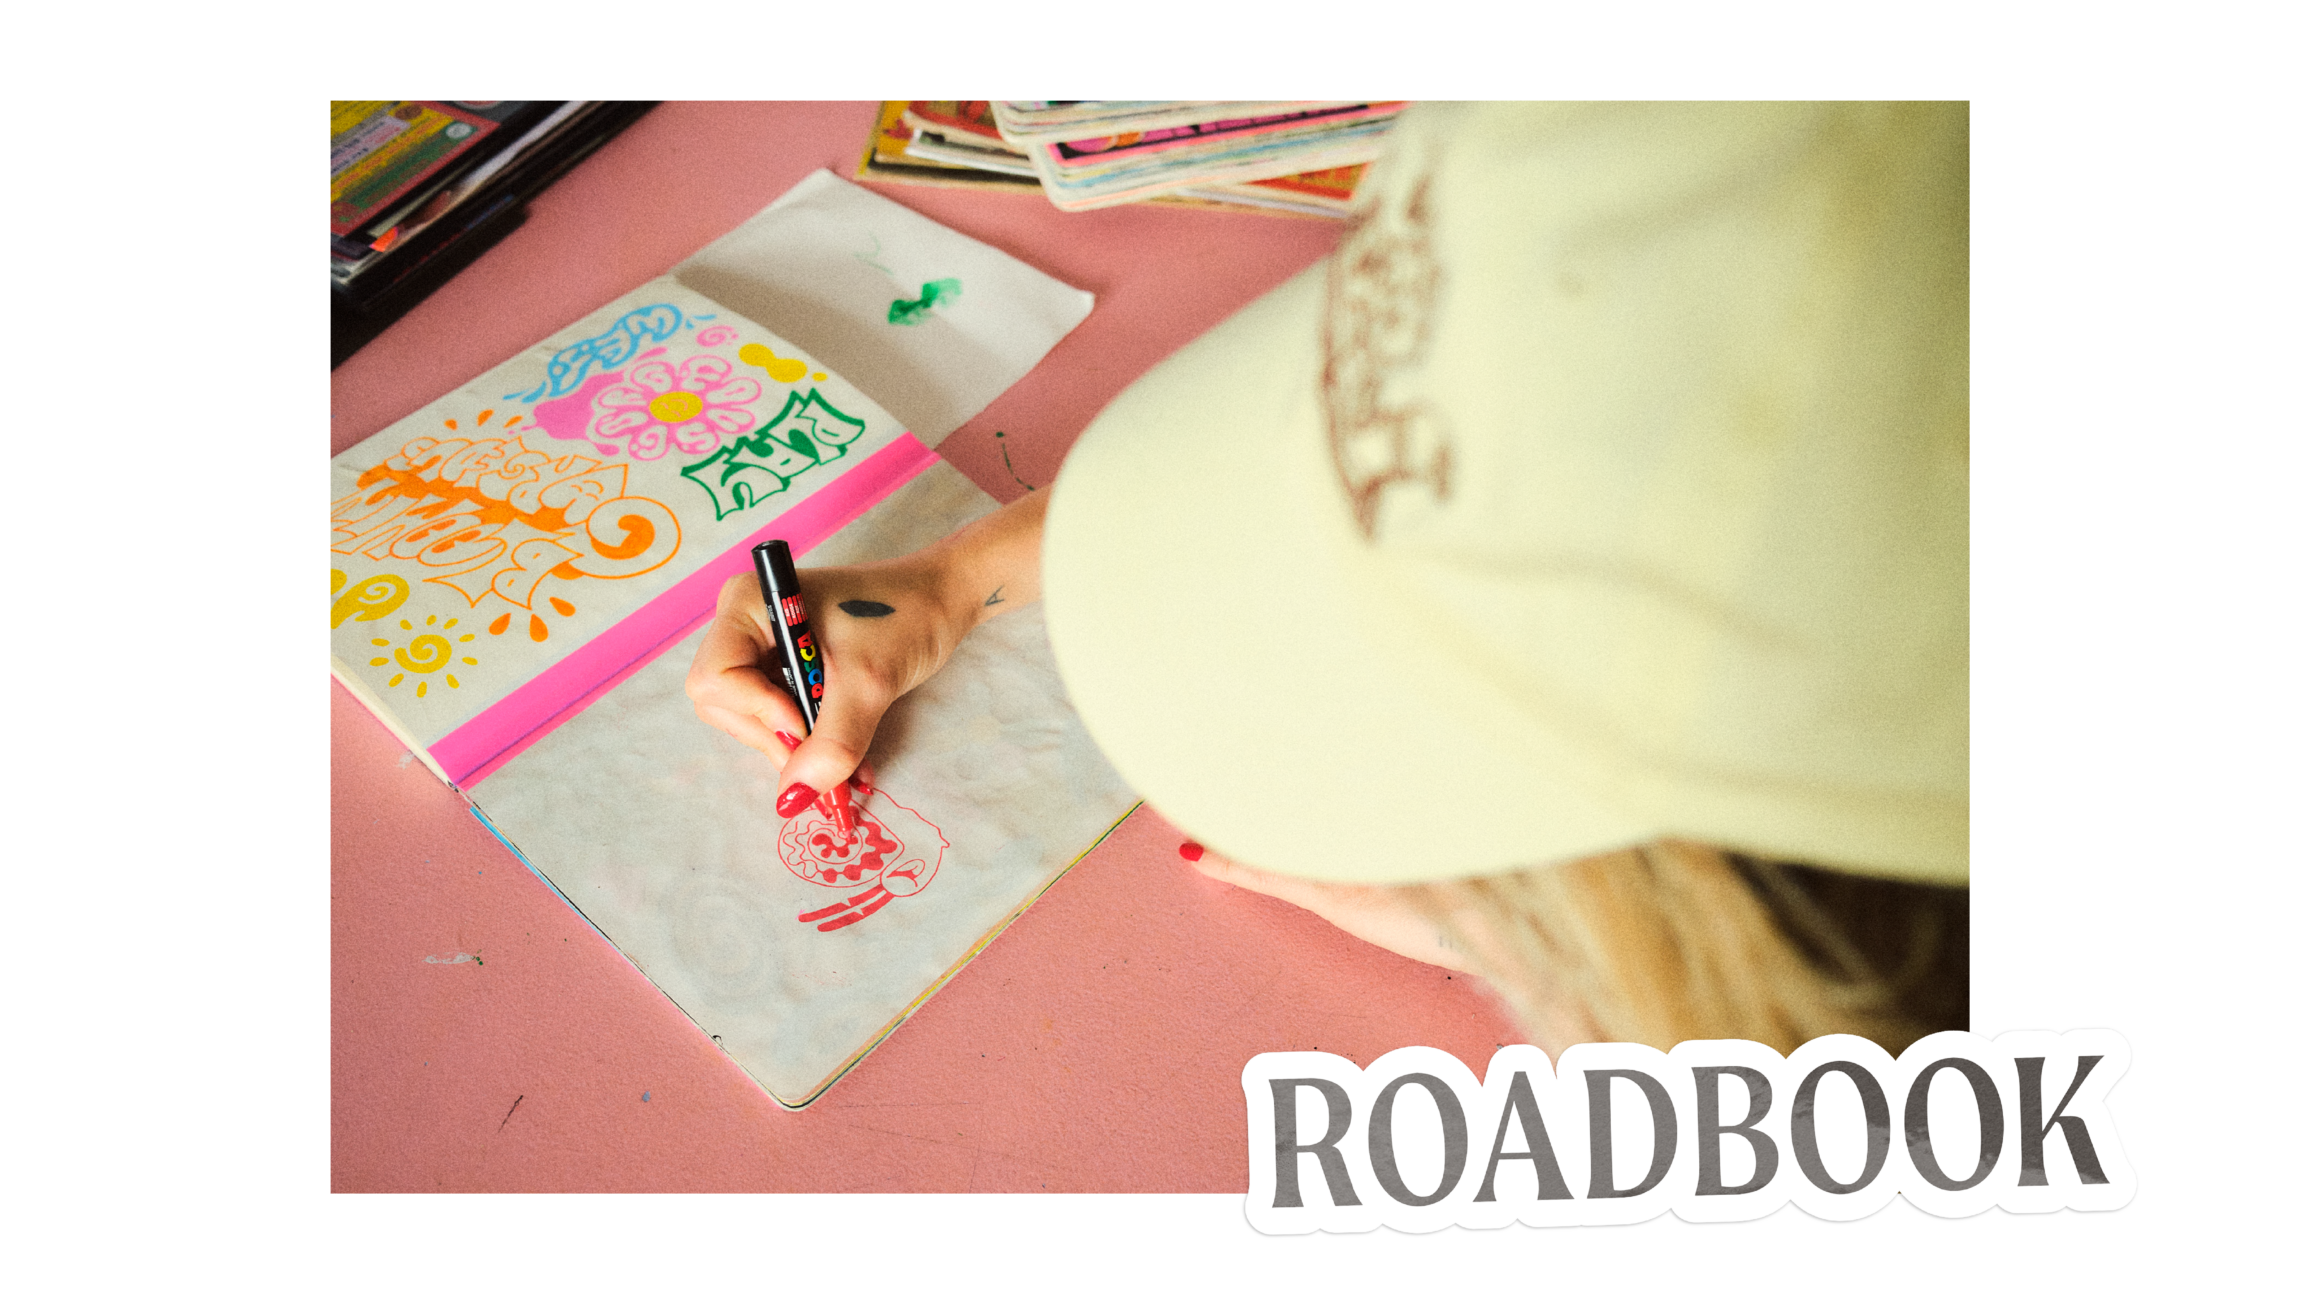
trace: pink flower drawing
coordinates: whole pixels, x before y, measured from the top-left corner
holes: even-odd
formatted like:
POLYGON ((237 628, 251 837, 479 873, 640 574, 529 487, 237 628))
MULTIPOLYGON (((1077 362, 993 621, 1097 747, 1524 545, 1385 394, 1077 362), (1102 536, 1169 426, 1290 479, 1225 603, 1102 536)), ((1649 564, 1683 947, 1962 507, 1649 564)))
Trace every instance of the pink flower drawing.
POLYGON ((587 434, 604 452, 612 452, 610 444, 624 444, 633 459, 652 460, 675 448, 685 455, 714 451, 722 436, 737 437, 755 424, 755 415, 746 406, 759 398, 763 388, 752 378, 734 376, 734 364, 719 356, 701 353, 675 366, 663 360, 639 363, 622 380, 598 392, 591 404, 597 416, 587 434))

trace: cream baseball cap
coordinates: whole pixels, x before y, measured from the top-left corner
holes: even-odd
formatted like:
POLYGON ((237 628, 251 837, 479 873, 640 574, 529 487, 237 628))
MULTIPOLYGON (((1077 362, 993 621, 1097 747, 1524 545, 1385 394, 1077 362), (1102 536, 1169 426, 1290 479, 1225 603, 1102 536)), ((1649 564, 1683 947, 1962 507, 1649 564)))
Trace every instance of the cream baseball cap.
POLYGON ((1238 313, 1134 383, 1082 434, 1054 486, 1043 547, 1046 612, 1057 664, 1087 727, 1123 776, 1178 827, 1246 865, 1334 882, 1391 883, 1501 872, 1673 837, 1884 877, 1957 884, 1968 876, 1967 114, 1962 104, 1427 105, 1401 118, 1337 253, 1238 313))

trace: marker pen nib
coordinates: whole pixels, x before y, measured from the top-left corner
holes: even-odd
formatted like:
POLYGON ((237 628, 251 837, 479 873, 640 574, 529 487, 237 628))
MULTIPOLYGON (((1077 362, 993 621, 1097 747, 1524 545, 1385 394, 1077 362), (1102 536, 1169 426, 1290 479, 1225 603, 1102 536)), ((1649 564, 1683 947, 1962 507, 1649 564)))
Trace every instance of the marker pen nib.
POLYGON ((835 787, 832 795, 825 798, 835 805, 835 819, 844 839, 851 842, 856 836, 856 818, 850 802, 847 784, 842 782, 835 787))

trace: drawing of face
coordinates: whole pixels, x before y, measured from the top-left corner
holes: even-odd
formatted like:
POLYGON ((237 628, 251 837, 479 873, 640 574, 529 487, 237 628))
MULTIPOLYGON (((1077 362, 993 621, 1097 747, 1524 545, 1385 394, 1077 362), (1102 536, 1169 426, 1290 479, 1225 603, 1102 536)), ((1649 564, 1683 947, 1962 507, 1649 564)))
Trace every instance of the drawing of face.
POLYGON ((855 808, 857 830, 853 841, 847 841, 818 813, 808 812, 783 824, 777 840, 778 854, 786 868, 810 884, 843 890, 877 884, 896 897, 911 897, 926 888, 938 870, 949 843, 936 826, 879 789, 855 808))
POLYGON ((847 888, 868 883, 877 883, 889 857, 900 851, 902 842, 885 831, 882 821, 866 811, 858 811, 856 837, 847 841, 823 816, 810 813, 785 826, 778 844, 784 865, 809 883, 834 888, 847 888))

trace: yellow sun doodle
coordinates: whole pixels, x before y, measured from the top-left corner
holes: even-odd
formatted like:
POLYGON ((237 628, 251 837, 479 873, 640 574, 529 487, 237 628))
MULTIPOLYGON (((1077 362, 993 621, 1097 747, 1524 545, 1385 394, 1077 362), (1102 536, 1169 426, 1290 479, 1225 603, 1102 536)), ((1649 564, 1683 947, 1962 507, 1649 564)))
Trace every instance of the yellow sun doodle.
MULTIPOLYGON (((391 638, 379 637, 370 640, 374 647, 389 649, 388 654, 374 656, 368 663, 376 668, 396 665, 401 669, 388 680, 387 686, 396 688, 411 674, 428 674, 441 672, 458 660, 465 665, 478 665, 477 659, 469 655, 457 656, 458 644, 473 642, 475 635, 469 632, 455 636, 452 644, 446 634, 460 622, 452 617, 441 624, 437 615, 426 616, 423 630, 418 630, 411 619, 402 619, 398 626, 412 635, 405 644, 395 644, 391 638)), ((419 680, 414 691, 419 698, 427 695, 429 680, 419 680)), ((460 688, 460 680, 452 673, 444 673, 443 677, 450 688, 460 688)))

